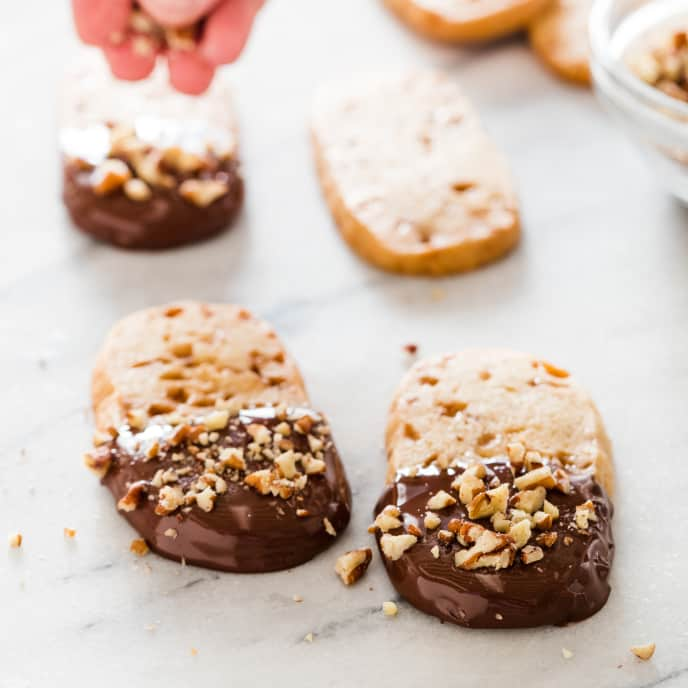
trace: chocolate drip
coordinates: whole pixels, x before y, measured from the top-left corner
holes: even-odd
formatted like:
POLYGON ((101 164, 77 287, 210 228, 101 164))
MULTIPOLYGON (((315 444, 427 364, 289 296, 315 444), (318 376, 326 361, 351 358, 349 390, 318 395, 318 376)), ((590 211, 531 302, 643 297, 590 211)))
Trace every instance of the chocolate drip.
MULTIPOLYGON (((452 518, 468 519, 465 507, 460 503, 437 512, 442 522, 438 528, 428 531, 423 524, 428 498, 442 489, 450 493, 451 483, 464 469, 457 467, 439 471, 434 468, 420 469, 416 476, 398 474, 394 483, 386 487, 376 507, 375 515, 388 505, 396 505, 400 510, 404 527, 415 526, 423 532, 416 543, 395 562, 382 556, 391 581, 400 595, 420 610, 444 620, 473 628, 509 628, 560 625, 586 618, 600 610, 611 592, 607 581, 614 549, 610 522, 613 508, 603 488, 588 474, 570 474, 570 494, 549 491, 547 499, 559 509, 560 515, 551 529, 559 537, 550 549, 544 548, 544 558, 527 566, 518 557, 511 567, 497 571, 487 568, 464 570, 454 566, 454 554, 460 547, 459 543, 444 544, 436 537, 452 518), (585 533, 575 527, 575 508, 588 500, 594 503, 597 520, 590 522, 585 533), (431 551, 437 544, 440 558, 435 558, 431 551)), ((496 475, 501 482, 513 483, 513 475, 508 464, 496 461, 486 464, 489 479, 496 475)), ((489 519, 475 521, 491 529, 489 519)), ((405 531, 401 528, 389 532, 395 535, 405 531)), ((378 546, 382 534, 377 531, 378 546)))

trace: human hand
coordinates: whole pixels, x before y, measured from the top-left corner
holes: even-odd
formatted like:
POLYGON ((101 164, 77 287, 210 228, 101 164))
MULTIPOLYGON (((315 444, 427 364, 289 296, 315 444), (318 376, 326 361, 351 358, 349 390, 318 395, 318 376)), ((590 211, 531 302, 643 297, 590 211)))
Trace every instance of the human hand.
POLYGON ((85 43, 102 47, 114 76, 127 80, 145 79, 154 69, 157 58, 161 55, 167 59, 171 82, 174 88, 188 94, 197 95, 206 90, 211 82, 216 67, 235 61, 243 49, 250 33, 254 18, 265 0, 138 0, 139 9, 132 0, 72 0, 75 22, 78 34, 85 43))

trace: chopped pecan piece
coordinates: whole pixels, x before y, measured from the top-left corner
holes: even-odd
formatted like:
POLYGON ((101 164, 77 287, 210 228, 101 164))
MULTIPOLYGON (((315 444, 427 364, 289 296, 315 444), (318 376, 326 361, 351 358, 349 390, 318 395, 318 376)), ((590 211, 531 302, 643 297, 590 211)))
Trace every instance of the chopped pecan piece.
POLYGON ((528 545, 521 550, 521 559, 524 564, 528 565, 536 562, 543 559, 544 555, 543 550, 538 546, 528 545))
POLYGON ((457 500, 444 490, 441 490, 433 495, 428 501, 426 507, 431 510, 441 510, 455 504, 457 500))
POLYGON ((345 585, 351 585, 360 579, 366 571, 372 559, 372 552, 370 548, 363 548, 355 550, 349 551, 339 557, 336 562, 335 570, 345 585))
POLYGON ((388 505, 378 515, 373 524, 384 533, 388 531, 402 526, 402 521, 398 518, 401 513, 398 507, 392 505, 388 505))
POLYGON ((549 489, 555 486, 555 481, 549 466, 542 466, 520 476, 514 480, 515 487, 519 490, 523 490, 532 489, 539 486, 549 489))
POLYGON ((417 538, 409 534, 393 535, 386 533, 380 538, 380 543, 384 556, 393 561, 397 560, 411 547, 417 542, 417 538))
POLYGON ((583 504, 576 506, 575 517, 575 522, 578 529, 584 531, 588 529, 589 523, 591 521, 596 521, 597 517, 595 513, 595 507, 592 501, 588 500, 583 504))
POLYGON ((122 511, 129 512, 134 511, 138 506, 142 497, 145 493, 147 486, 146 481, 141 480, 130 485, 126 494, 118 501, 117 508, 122 511))
POLYGON ((477 519, 489 517, 498 512, 505 512, 508 504, 509 490, 509 486, 505 483, 496 488, 479 494, 472 500, 468 506, 468 516, 472 519, 477 519))

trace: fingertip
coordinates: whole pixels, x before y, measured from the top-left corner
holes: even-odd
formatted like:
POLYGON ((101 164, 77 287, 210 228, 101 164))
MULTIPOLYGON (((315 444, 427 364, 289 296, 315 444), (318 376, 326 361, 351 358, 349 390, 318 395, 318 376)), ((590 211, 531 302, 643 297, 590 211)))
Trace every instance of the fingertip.
POLYGON ((176 90, 189 95, 199 95, 206 91, 211 84, 214 74, 214 67, 196 53, 184 51, 169 51, 167 55, 170 83, 176 90))
POLYGON ((145 79, 150 75, 155 67, 158 52, 152 48, 147 52, 136 44, 136 38, 130 39, 119 45, 109 44, 104 46, 103 50, 113 75, 119 79, 133 81, 145 79))
POLYGON ((198 50, 204 59, 212 65, 217 66, 234 62, 244 49, 250 33, 255 16, 263 3, 259 0, 225 0, 208 18, 198 50))

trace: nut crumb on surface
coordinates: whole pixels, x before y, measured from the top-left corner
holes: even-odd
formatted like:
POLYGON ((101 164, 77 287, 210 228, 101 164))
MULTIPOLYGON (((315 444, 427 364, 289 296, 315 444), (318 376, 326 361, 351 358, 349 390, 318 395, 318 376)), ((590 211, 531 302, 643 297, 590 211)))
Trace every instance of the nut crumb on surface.
POLYGON ((301 595, 295 594, 292 596, 292 600, 297 603, 302 603, 304 598, 301 595))
POLYGON ((571 650, 562 647, 561 651, 564 659, 571 659, 574 655, 574 654, 571 650))
POLYGON ((314 639, 314 634, 311 632, 304 637, 304 641, 309 642, 307 643, 312 643, 314 639))
POLYGON ((392 601, 384 601, 382 607, 383 615, 392 617, 398 615, 398 606, 392 601))
POLYGON ((632 646, 630 650, 635 656, 644 661, 649 660, 654 654, 656 647, 656 643, 649 643, 644 645, 638 646, 632 646))
POLYGON ((146 544, 145 540, 141 539, 133 539, 130 544, 130 551, 140 557, 145 556, 149 551, 148 545, 146 544))
POLYGON ((10 535, 8 539, 10 548, 16 549, 22 547, 23 537, 21 533, 15 533, 10 535))
POLYGON ((372 550, 369 548, 360 548, 360 549, 349 551, 339 557, 336 562, 335 566, 335 570, 345 585, 351 585, 360 579, 366 571, 372 559, 372 550))
POLYGON ((78 532, 74 529, 65 527, 63 530, 64 537, 67 539, 74 539, 77 533, 78 532))
POLYGON ((192 656, 197 656, 199 651, 198 650, 197 648, 193 647, 192 647, 190 651, 192 656))
POLYGON ((405 344, 403 348, 406 353, 412 356, 417 354, 418 352, 418 345, 414 343, 407 343, 409 344, 405 344))

